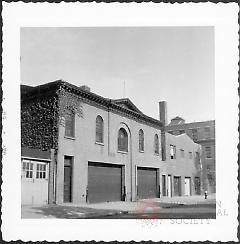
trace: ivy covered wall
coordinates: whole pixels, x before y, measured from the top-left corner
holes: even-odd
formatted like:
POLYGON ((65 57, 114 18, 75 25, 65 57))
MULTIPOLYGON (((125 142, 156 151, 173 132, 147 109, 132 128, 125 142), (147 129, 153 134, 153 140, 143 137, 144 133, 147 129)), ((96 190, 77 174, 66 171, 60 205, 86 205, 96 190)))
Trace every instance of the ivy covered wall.
POLYGON ((39 96, 32 99, 26 99, 22 101, 21 106, 21 147, 27 147, 31 148, 40 149, 44 151, 48 151, 51 149, 57 149, 58 122, 57 110, 58 102, 56 92, 55 95, 47 96, 39 96))

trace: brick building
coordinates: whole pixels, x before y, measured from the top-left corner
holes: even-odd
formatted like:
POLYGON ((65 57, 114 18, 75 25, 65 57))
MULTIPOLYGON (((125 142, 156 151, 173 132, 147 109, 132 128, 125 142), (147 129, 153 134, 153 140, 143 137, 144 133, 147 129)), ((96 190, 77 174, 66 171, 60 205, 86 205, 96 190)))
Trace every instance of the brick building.
MULTIPOLYGON (((45 162, 46 166, 36 166, 40 163, 31 164, 31 158, 26 158, 26 151, 22 153, 22 180, 31 182, 30 187, 34 188, 29 204, 36 204, 38 198, 33 194, 40 194, 34 184, 40 178, 48 181, 48 192, 44 194, 48 202, 54 202, 58 203, 69 202, 77 203, 84 202, 125 201, 134 201, 138 199, 170 196, 192 195, 201 193, 201 161, 199 156, 201 152, 201 146, 193 142, 187 135, 175 136, 165 132, 163 124, 166 118, 164 101, 159 103, 160 113, 160 119, 156 120, 144 114, 128 99, 108 99, 92 93, 87 86, 78 87, 64 81, 57 81, 34 87, 21 86, 21 140, 22 148, 47 152, 50 157, 45 162), (29 163, 26 168, 26 159, 29 163)), ((22 197, 29 193, 29 187, 25 187, 22 191, 22 197)))
POLYGON ((185 133, 194 140, 193 141, 201 145, 202 147, 202 152, 201 157, 203 169, 203 186, 204 190, 206 190, 210 193, 216 193, 215 158, 215 120, 196 122, 188 123, 187 124, 183 118, 177 116, 177 117, 173 118, 169 124, 165 127, 167 132, 173 135, 179 135, 185 133))

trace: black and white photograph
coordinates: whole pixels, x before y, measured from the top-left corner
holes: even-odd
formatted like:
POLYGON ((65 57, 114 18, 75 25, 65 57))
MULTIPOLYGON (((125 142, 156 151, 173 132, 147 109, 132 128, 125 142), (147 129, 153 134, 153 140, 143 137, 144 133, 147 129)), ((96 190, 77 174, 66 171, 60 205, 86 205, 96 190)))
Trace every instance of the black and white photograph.
POLYGON ((21 190, 22 218, 46 217, 67 218, 137 218, 141 217, 168 218, 216 218, 215 142, 214 97, 214 27, 136 27, 42 28, 27 27, 20 30, 21 72, 21 137, 22 161, 21 190))
MULTIPOLYGON (((125 15, 136 12, 136 25, 133 20, 127 25, 124 20, 123 7, 118 13, 116 8, 106 7, 106 19, 111 19, 114 12, 119 23, 103 24, 99 15, 90 25, 86 24, 94 12, 104 13, 104 8, 83 8, 79 4, 75 10, 66 9, 69 17, 73 13, 72 22, 64 20, 62 25, 55 21, 62 15, 57 3, 55 20, 43 23, 41 17, 38 25, 34 22, 41 14, 34 18, 32 14, 38 9, 33 7, 33 12, 24 5, 18 6, 26 8, 29 17, 23 18, 17 29, 17 46, 16 59, 18 80, 9 82, 6 87, 13 87, 14 93, 5 92, 3 78, 3 106, 5 125, 10 119, 9 105, 15 99, 17 117, 11 124, 17 132, 14 140, 17 153, 14 157, 17 170, 15 174, 19 186, 15 188, 17 199, 16 204, 18 223, 22 222, 34 230, 36 222, 39 229, 46 224, 45 229, 53 220, 59 233, 59 240, 75 240, 79 238, 69 229, 75 224, 76 232, 83 225, 90 231, 106 224, 111 228, 114 222, 127 231, 134 224, 135 233, 145 232, 145 237, 128 237, 122 240, 166 240, 170 241, 185 240, 225 240, 209 238, 217 225, 236 224, 232 219, 236 210, 237 188, 237 142, 228 140, 232 130, 237 129, 237 114, 228 107, 228 103, 237 111, 236 91, 237 71, 230 81, 236 90, 226 86, 223 91, 222 81, 218 80, 227 76, 219 74, 219 67, 230 57, 219 54, 219 42, 223 36, 218 25, 203 23, 161 24, 150 22, 144 23, 137 6, 125 15), (190 231, 189 236, 178 234, 174 237, 150 236, 150 232, 162 229, 170 233, 172 228, 190 231), (222 156, 223 149, 231 146, 230 158, 222 156), (227 125, 230 130, 229 134, 222 134, 223 125, 227 125), (201 235, 201 227, 208 231, 207 238, 201 235), (234 93, 233 100, 229 97, 230 91, 234 93), (31 24, 27 24, 30 19, 34 20, 31 24), (78 18, 80 12, 85 14, 78 18)), ((7 139, 4 145, 6 158, 14 153, 7 139)), ((36 240, 57 240, 49 233, 50 238, 36 234, 36 240)), ((234 240, 234 226, 226 236, 234 240)), ((49 4, 45 4, 38 7, 40 14, 49 4)), ((7 8, 10 18, 6 18, 6 25, 12 16, 11 8, 7 8)), ((4 132, 5 137, 14 132, 7 128, 4 132)), ((226 7, 226 20, 229 12, 238 13, 226 7)), ((96 239, 92 235, 81 240, 96 239)), ((35 240, 24 235, 23 240, 35 240)), ((237 46, 235 41, 232 50, 237 51, 237 46)), ((146 12, 150 15, 150 7, 146 7, 146 12)), ((97 235, 101 240, 105 240, 101 234, 97 235)), ((53 4, 45 15, 50 14, 53 4)), ((179 13, 183 14, 183 8, 179 8, 179 13)), ((188 14, 191 8, 186 9, 188 14)))

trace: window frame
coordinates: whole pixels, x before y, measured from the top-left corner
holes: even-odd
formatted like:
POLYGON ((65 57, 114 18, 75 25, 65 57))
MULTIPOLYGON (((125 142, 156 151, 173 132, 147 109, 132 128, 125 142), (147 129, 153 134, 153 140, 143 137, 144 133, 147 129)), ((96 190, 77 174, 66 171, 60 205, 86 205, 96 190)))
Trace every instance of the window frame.
POLYGON ((197 141, 199 138, 199 128, 189 128, 188 130, 190 131, 192 140, 195 141, 197 141), (196 133, 196 135, 195 137, 193 131, 197 132, 196 133))
POLYGON ((160 154, 159 145, 159 138, 158 134, 155 134, 154 137, 154 153, 155 155, 159 155, 160 154))
POLYGON ((95 138, 95 142, 98 144, 102 144, 103 146, 104 142, 104 122, 103 118, 99 115, 96 117, 95 124, 95 131, 96 129, 95 138), (99 122, 101 122, 100 126, 98 128, 99 122), (99 135, 101 140, 97 140, 99 139, 98 137, 99 135), (100 132, 98 131, 100 128, 100 132))
POLYGON ((22 163, 22 168, 23 178, 28 179, 33 179, 34 177, 34 164, 33 162, 29 160, 30 161, 26 160, 23 160, 22 163), (29 165, 28 166, 28 167, 25 166, 29 165), (32 177, 27 177, 30 176, 32 177), (30 167, 31 166, 33 167, 30 167))
POLYGON ((65 131, 64 136, 67 138, 75 138, 75 114, 72 110, 68 109, 70 110, 67 110, 64 117, 65 119, 65 131), (67 127, 69 128, 66 127, 70 124, 66 124, 70 121, 71 123, 71 128, 67 127), (71 118, 71 121, 66 118, 68 116, 69 116, 68 118, 72 117, 71 118), (68 129, 70 131, 71 131, 68 135, 67 133, 68 129))
POLYGON ((128 134, 126 130, 122 127, 121 128, 120 127, 118 131, 117 142, 117 148, 118 152, 124 153, 128 153, 128 134), (120 133, 123 133, 121 134, 125 137, 122 138, 120 133))
POLYGON ((212 159, 212 157, 213 159, 212 150, 211 146, 206 146, 204 147, 205 153, 205 158, 208 159, 212 159), (211 150, 207 151, 207 149, 208 148, 211 150), (209 154, 208 153, 210 153, 210 157, 209 154))
POLYGON ((139 132, 139 152, 144 152, 144 133, 142 129, 140 129, 139 132))
POLYGON ((176 145, 170 144, 170 155, 170 159, 176 159, 176 145), (173 151, 173 156, 171 153, 173 151), (171 150, 172 148, 173 150, 171 150))
POLYGON ((43 180, 48 179, 47 174, 47 164, 36 162, 36 179, 39 180, 43 180), (44 178, 43 176, 44 174, 44 178))
POLYGON ((207 139, 211 139, 211 127, 209 126, 205 126, 204 129, 204 138, 207 139))

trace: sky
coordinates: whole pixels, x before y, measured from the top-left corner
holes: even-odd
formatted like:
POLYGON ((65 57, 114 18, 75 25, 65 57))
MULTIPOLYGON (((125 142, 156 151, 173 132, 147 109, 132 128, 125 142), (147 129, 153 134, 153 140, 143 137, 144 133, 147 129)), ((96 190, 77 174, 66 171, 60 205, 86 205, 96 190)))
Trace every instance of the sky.
POLYGON ((207 27, 77 27, 27 27, 21 28, 20 35, 21 69, 21 84, 34 86, 61 79, 78 86, 85 85, 89 86, 93 92, 104 97, 114 99, 128 97, 143 113, 159 120, 159 110, 158 105, 159 101, 167 101, 168 123, 173 117, 180 116, 188 122, 210 120, 215 119, 214 108, 215 101, 214 94, 214 27, 207 27))

